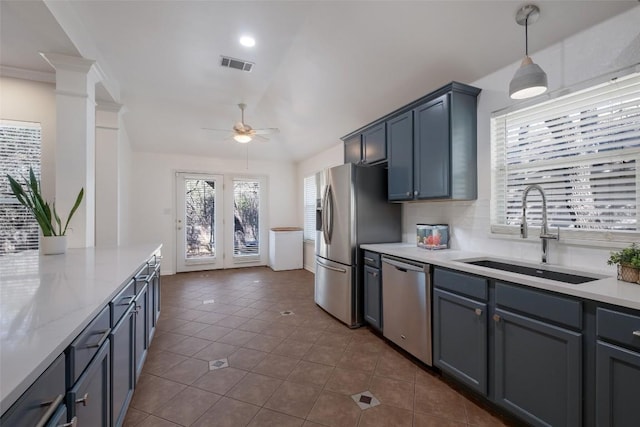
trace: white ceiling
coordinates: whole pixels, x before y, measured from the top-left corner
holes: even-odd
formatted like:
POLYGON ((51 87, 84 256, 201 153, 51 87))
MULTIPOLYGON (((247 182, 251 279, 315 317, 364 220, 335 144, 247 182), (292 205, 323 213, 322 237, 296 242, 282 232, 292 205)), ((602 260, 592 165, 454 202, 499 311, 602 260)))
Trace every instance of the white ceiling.
MULTIPOLYGON (((278 127, 282 131, 268 142, 250 143, 251 158, 302 160, 339 142, 340 137, 452 80, 468 83, 521 59, 524 48, 524 29, 515 23, 515 11, 527 2, 515 1, 113 1, 4 1, 0 2, 0 61, 1 65, 42 71, 51 70, 37 52, 77 53, 96 60, 107 69, 120 88, 120 102, 126 105, 125 125, 134 150, 218 157, 245 157, 245 147, 224 138, 229 135, 205 131, 200 128, 230 128, 239 120, 238 102, 248 103, 245 120, 254 127, 278 127), (219 67, 220 54, 256 62, 251 74, 219 67), (254 48, 241 47, 237 39, 247 32, 258 40, 254 48)), ((639 4, 635 1, 569 1, 536 1, 542 10, 539 21, 530 28, 530 51, 534 52, 639 4)))

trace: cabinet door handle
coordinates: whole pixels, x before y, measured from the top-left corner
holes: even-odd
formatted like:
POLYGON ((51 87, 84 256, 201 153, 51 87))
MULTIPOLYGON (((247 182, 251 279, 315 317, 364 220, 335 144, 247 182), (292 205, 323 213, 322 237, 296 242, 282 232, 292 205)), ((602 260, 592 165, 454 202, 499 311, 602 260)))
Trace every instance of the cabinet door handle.
POLYGON ((70 422, 68 423, 63 424, 57 427, 76 427, 77 425, 77 416, 74 416, 70 422))
POLYGON ((419 191, 417 190, 414 191, 414 196, 418 196, 419 195, 419 191))
POLYGON ((52 401, 43 403, 39 406, 48 406, 46 411, 36 425, 36 427, 41 427, 45 426, 55 411, 62 402, 64 398, 64 394, 60 394, 52 401))
POLYGON ((368 257, 364 257, 363 259, 368 262, 374 263, 376 261, 372 258, 368 257))
POLYGON ((374 277, 378 277, 378 272, 373 272, 372 275, 374 277))
POLYGON ((128 305, 132 302, 135 297, 136 296, 126 296, 128 297, 123 297, 118 304, 120 306, 124 306, 128 305), (122 302, 125 300, 127 300, 127 302, 122 302))
POLYGON ((85 393, 83 397, 75 401, 76 404, 82 403, 82 405, 86 407, 88 403, 89 395, 88 393, 85 393))
POLYGON ((478 308, 475 309, 475 313, 477 316, 481 316, 482 314, 482 309, 478 308))
POLYGON ((640 337, 640 330, 635 330, 637 331, 633 331, 633 335, 636 337, 640 337))
POLYGON ((108 337, 111 331, 111 329, 107 329, 97 332, 102 334, 102 335, 98 342, 94 344, 89 344, 85 347, 88 348, 99 348, 105 341, 108 337))
POLYGON ((411 196, 411 192, 406 192, 406 196, 408 197, 411 196))
POLYGON ((494 314, 493 316, 493 320, 497 323, 501 320, 501 318, 498 314, 494 314))

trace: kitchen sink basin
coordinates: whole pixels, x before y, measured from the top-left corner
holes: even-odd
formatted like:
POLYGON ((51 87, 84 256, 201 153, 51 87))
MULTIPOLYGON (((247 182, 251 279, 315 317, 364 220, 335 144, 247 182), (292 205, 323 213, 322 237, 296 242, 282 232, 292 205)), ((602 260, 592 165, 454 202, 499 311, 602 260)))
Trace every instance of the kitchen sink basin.
POLYGON ((580 284, 601 279, 605 276, 593 277, 541 268, 536 266, 530 266, 489 259, 479 259, 477 260, 459 260, 462 262, 469 264, 505 271, 551 280, 572 284, 580 284))

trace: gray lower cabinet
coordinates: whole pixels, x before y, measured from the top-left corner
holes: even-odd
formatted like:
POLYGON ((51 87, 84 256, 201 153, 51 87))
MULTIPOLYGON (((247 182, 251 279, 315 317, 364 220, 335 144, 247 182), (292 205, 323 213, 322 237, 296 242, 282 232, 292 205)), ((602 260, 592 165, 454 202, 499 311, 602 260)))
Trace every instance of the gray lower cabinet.
POLYGON ((381 320, 382 311, 381 302, 382 304, 381 293, 382 287, 380 269, 366 265, 365 264, 364 271, 364 318, 369 324, 369 325, 378 330, 382 330, 382 318, 381 320))
POLYGON ((108 339, 102 345, 92 361, 73 387, 67 394, 67 406, 68 416, 72 417, 77 417, 77 422, 78 426, 107 427, 111 425, 110 384, 111 384, 110 373, 110 344, 108 339))
POLYGON ((44 427, 75 427, 77 424, 77 418, 68 423, 67 422, 67 410, 66 405, 61 405, 48 422, 44 427))
POLYGON ((135 346, 134 344, 136 382, 141 373, 146 356, 149 343, 148 336, 149 328, 148 324, 149 318, 148 309, 149 311, 148 292, 148 287, 146 283, 138 292, 134 302, 135 306, 134 310, 135 318, 135 346))
POLYGON ((113 328, 110 336, 111 348, 111 382, 112 418, 114 426, 120 426, 124 423, 125 414, 132 397, 134 389, 135 374, 134 367, 134 340, 135 328, 134 305, 130 304, 127 310, 123 316, 113 328))
POLYGON ((598 308, 596 316, 597 322, 596 363, 596 426, 629 427, 638 425, 638 407, 640 392, 640 315, 636 315, 606 308, 598 308))
POLYGON ((582 417, 582 334, 555 325, 497 308, 493 318, 495 325, 495 356, 493 365, 495 378, 495 401, 503 407, 534 426, 580 426, 582 417))
POLYGON ((55 415, 60 408, 64 404, 65 392, 65 355, 62 354, 48 367, 19 399, 4 413, 0 419, 0 425, 4 426, 21 427, 31 427, 37 425, 47 425, 46 422, 52 422, 55 415))
POLYGON ((434 365, 464 383, 471 388, 485 395, 487 394, 487 357, 488 353, 487 330, 487 304, 440 289, 434 289, 434 304, 433 308, 434 324, 433 328, 434 346, 434 365))

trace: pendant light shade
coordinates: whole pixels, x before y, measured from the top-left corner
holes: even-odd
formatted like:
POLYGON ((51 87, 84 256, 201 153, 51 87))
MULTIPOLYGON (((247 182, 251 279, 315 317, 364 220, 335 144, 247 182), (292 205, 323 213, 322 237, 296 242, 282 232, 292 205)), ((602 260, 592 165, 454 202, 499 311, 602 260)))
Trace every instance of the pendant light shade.
POLYGON ((548 87, 546 74, 539 65, 535 64, 528 55, 528 26, 536 21, 539 16, 539 8, 534 5, 527 5, 518 10, 516 17, 516 22, 520 25, 525 26, 525 56, 509 85, 509 94, 512 99, 524 99, 536 96, 546 92, 548 87))
POLYGON ((547 89, 547 76, 540 66, 534 63, 528 55, 523 60, 510 83, 509 88, 509 94, 512 99, 526 99, 544 93, 547 89))

